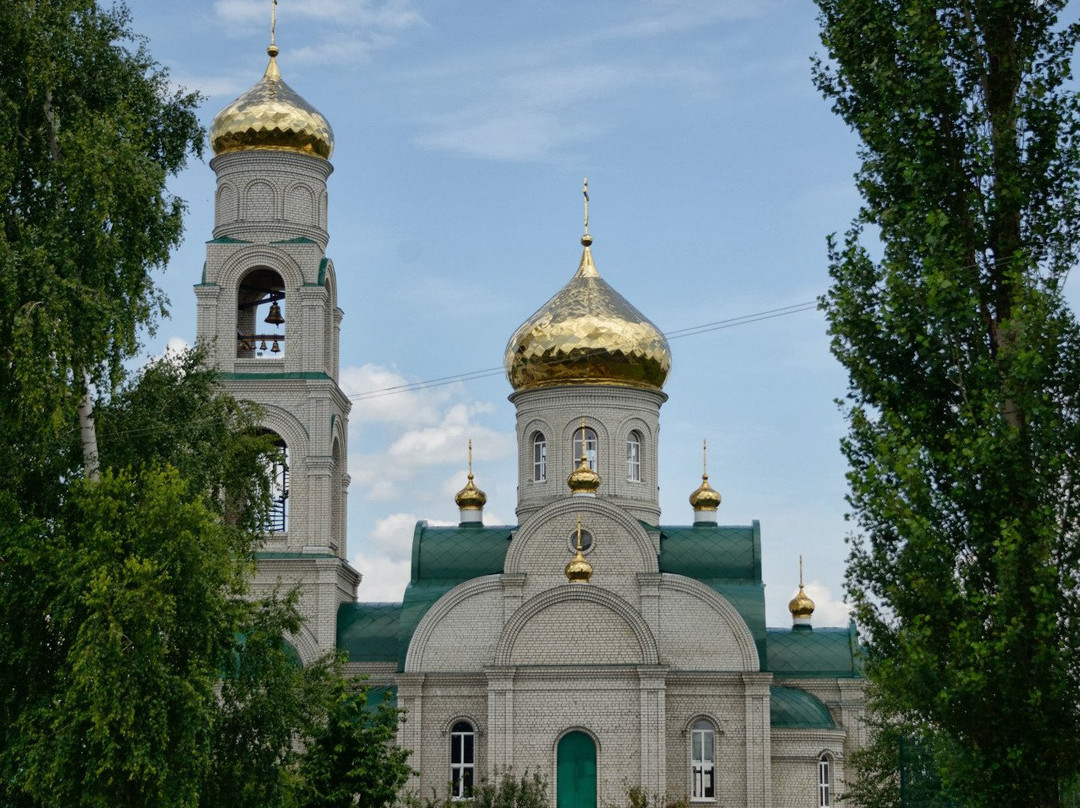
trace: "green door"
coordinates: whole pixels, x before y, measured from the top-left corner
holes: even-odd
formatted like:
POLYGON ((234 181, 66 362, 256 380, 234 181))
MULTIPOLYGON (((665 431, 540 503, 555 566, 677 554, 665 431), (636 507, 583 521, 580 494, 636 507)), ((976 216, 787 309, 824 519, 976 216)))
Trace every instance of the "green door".
POLYGON ((584 732, 574 731, 563 736, 557 745, 557 808, 597 808, 596 774, 596 747, 591 737, 584 732))

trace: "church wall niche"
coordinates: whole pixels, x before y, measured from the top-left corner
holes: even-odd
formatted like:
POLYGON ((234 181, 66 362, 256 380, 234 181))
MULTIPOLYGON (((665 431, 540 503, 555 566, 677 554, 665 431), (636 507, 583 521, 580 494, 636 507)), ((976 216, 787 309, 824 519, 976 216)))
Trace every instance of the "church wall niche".
POLYGON ((244 203, 240 219, 257 222, 279 219, 277 208, 277 198, 273 186, 268 182, 261 180, 253 180, 246 186, 244 196, 244 203))
POLYGON ((642 664, 644 655, 640 642, 633 629, 622 616, 599 604, 568 601, 553 604, 531 618, 518 633, 509 655, 509 663, 517 665, 562 664, 589 665, 622 664, 642 664))
POLYGON ((685 670, 734 671, 758 671, 759 663, 755 644, 739 614, 723 597, 699 582, 678 575, 664 574, 660 589, 660 628, 658 632, 658 649, 663 663, 685 670))
POLYGON ((307 184, 297 183, 289 187, 285 194, 285 207, 284 218, 289 221, 314 227, 318 225, 315 206, 315 197, 313 192, 307 184))
POLYGON ((715 800, 705 804, 739 808, 746 805, 746 753, 745 698, 739 678, 695 677, 689 681, 682 681, 676 673, 668 677, 666 713, 666 734, 668 738, 666 759, 668 796, 673 799, 690 796, 692 787, 691 729, 700 718, 709 721, 715 729, 713 762, 714 766, 715 800))
POLYGON ((227 182, 221 182, 217 190, 215 204, 215 226, 236 221, 239 217, 239 194, 234 184, 227 182))
POLYGON ((444 595, 426 614, 415 631, 407 654, 405 671, 478 671, 485 665, 491 664, 502 627, 502 587, 498 576, 486 576, 460 585, 444 595))

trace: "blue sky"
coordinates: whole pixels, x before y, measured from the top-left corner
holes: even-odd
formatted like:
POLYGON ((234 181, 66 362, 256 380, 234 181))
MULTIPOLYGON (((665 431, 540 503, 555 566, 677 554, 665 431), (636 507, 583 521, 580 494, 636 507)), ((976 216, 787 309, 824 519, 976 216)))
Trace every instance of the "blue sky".
MULTIPOLYGON (((571 277, 580 256, 582 177, 589 176, 593 252, 600 274, 666 333, 813 301, 827 288, 825 235, 845 229, 859 205, 853 184, 857 142, 810 84, 810 57, 819 50, 813 4, 805 0, 634 0, 511 2, 425 0, 281 0, 276 17, 282 77, 329 118, 337 137, 330 188, 330 247, 340 282, 342 387, 355 399, 350 430, 349 560, 366 576, 359 594, 363 600, 398 600, 408 579, 409 544, 416 519, 457 523, 453 495, 465 482, 466 440, 473 438, 475 482, 488 493, 487 523, 513 523, 517 486, 510 387, 502 373, 392 396, 360 397, 385 387, 501 367, 505 342, 518 326, 571 277)), ((722 493, 721 524, 761 520, 768 623, 787 626, 801 552, 818 625, 846 623, 841 597, 846 532, 844 463, 837 446, 845 425, 834 401, 846 392, 845 374, 829 353, 824 317, 813 310, 672 339, 673 369, 665 389, 660 456, 662 523, 692 522, 687 497, 700 481, 702 439, 710 446, 710 481, 722 493)), ((262 76, 271 2, 242 0, 129 1, 134 24, 176 83, 204 93, 203 123, 262 76)), ((171 316, 145 344, 148 354, 195 338, 194 294, 212 226, 213 172, 198 160, 171 185, 188 202, 187 239, 159 280, 171 300, 171 316)))

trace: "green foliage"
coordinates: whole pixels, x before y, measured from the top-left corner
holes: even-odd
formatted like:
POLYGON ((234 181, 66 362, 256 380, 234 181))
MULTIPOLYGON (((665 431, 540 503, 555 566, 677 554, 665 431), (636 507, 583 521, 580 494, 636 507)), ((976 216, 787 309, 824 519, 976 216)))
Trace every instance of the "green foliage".
POLYGON ((688 797, 684 796, 677 799, 666 796, 650 795, 639 786, 633 785, 625 785, 625 800, 620 803, 610 803, 604 808, 654 808, 689 808, 690 804, 688 797))
MULTIPOLYGON (((528 770, 516 777, 511 769, 498 773, 493 780, 483 778, 475 785, 471 805, 475 808, 549 808, 548 795, 549 789, 546 779, 538 773, 529 774, 528 770)), ((406 808, 449 808, 458 804, 451 799, 449 787, 443 798, 434 795, 430 798, 422 798, 414 793, 408 793, 403 796, 402 802, 406 808)))
POLYGON ((202 132, 195 116, 196 95, 172 92, 166 75, 132 33, 122 5, 104 11, 92 0, 10 0, 0 5, 0 186, 4 201, 0 213, 0 396, 6 405, 0 412, 0 471, 9 489, 36 492, 56 477, 55 449, 67 449, 60 433, 71 425, 85 372, 107 386, 121 379, 124 361, 135 353, 138 328, 152 328, 166 303, 149 274, 162 266, 181 236, 182 203, 166 191, 166 178, 182 169, 189 153, 201 151, 202 132))
POLYGON ((850 501, 859 533, 852 538, 847 587, 866 641, 867 667, 886 719, 932 741, 934 764, 964 805, 1058 805, 1060 787, 1080 766, 1080 590, 1080 511, 1080 331, 1060 292, 1077 255, 1080 236, 1080 106, 1068 83, 1078 28, 1058 25, 1064 1, 986 0, 957 4, 879 0, 816 0, 828 60, 815 64, 815 83, 861 139, 858 185, 865 204, 844 240, 830 242, 831 289, 824 299, 834 353, 849 372, 848 435, 842 446, 849 463, 850 501), (866 229, 880 238, 880 259, 863 244, 866 229))
POLYGON ((367 691, 356 682, 338 676, 331 679, 325 689, 325 719, 315 731, 300 762, 299 773, 302 783, 298 804, 304 808, 384 808, 393 804, 410 773, 407 763, 408 752, 395 745, 401 712, 385 701, 369 705, 367 691))

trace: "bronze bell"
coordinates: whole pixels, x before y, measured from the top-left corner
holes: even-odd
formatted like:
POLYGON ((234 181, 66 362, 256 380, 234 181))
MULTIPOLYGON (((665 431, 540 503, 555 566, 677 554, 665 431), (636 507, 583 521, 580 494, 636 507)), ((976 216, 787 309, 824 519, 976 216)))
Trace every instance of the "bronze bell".
POLYGON ((272 343, 271 352, 276 353, 280 352, 279 342, 275 338, 272 343))
POLYGON ((266 339, 262 340, 262 341, 259 349, 265 351, 267 348, 267 344, 265 340, 266 339))
POLYGON ((274 300, 271 305, 269 312, 265 319, 265 323, 277 326, 284 323, 284 319, 278 302, 274 300))

